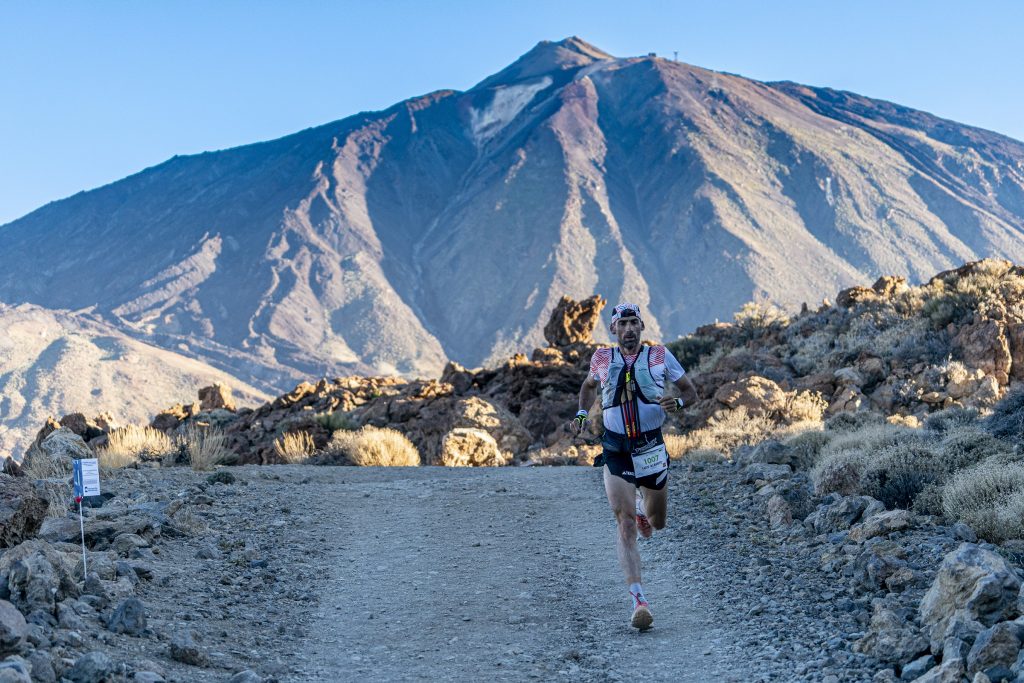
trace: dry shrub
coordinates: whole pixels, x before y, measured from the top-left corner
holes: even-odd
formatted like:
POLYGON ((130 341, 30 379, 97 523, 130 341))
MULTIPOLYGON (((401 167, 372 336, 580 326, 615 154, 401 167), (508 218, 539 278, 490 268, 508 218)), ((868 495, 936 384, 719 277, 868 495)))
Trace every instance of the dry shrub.
POLYGON ((359 424, 353 420, 349 414, 343 411, 330 411, 315 415, 314 420, 326 429, 332 433, 340 430, 351 431, 359 429, 359 424))
POLYGON ((128 425, 109 432, 107 445, 100 449, 97 455, 101 467, 112 469, 120 468, 144 460, 159 460, 174 450, 174 446, 170 438, 163 432, 147 426, 128 425))
POLYGON ((823 494, 834 492, 849 495, 860 493, 863 485, 862 477, 874 455, 887 448, 903 442, 919 442, 925 440, 921 432, 913 429, 881 423, 883 424, 868 424, 855 431, 840 431, 822 449, 819 457, 811 472, 811 477, 817 492, 823 494))
POLYGON ((793 452, 793 462, 797 469, 805 470, 811 468, 817 461, 823 449, 831 440, 833 435, 822 429, 820 422, 816 428, 808 428, 783 438, 782 443, 793 452))
POLYGON ((992 412, 984 422, 984 427, 996 437, 1018 442, 1024 437, 1024 389, 1017 389, 1010 392, 992 408, 992 412))
POLYGON ((942 462, 943 468, 947 473, 951 474, 989 459, 1002 456, 1006 459, 1013 459, 1013 450, 1008 444, 979 429, 971 427, 952 429, 946 433, 939 445, 938 452, 942 462))
POLYGON ((829 403, 823 398, 819 392, 803 391, 795 394, 788 400, 784 413, 785 418, 791 423, 804 422, 821 422, 829 403))
POLYGON ((392 429, 366 426, 356 431, 342 431, 336 432, 325 450, 329 456, 339 456, 345 461, 358 466, 417 466, 421 463, 419 452, 413 443, 401 433, 392 429))
POLYGON ((868 426, 885 424, 885 418, 881 415, 877 413, 864 411, 855 413, 845 412, 837 413, 825 421, 825 428, 830 432, 836 433, 843 432, 854 432, 868 426))
POLYGON ((879 500, 889 508, 909 509, 917 497, 927 487, 941 482, 946 474, 939 459, 924 440, 909 439, 891 444, 870 455, 861 473, 860 491, 879 500))
POLYGON ((728 461, 728 457, 720 451, 713 449, 699 448, 688 451, 682 459, 685 462, 714 463, 722 463, 728 461))
POLYGON ((744 406, 731 410, 719 410, 708 421, 707 426, 690 432, 673 441, 671 451, 683 456, 693 449, 709 449, 724 453, 731 459, 732 452, 737 446, 755 444, 763 440, 776 428, 776 424, 767 416, 750 416, 744 406))
POLYGON ((306 461, 315 451, 315 445, 312 436, 307 432, 300 431, 285 434, 274 443, 275 452, 282 461, 289 464, 298 464, 306 461))
POLYGON ((980 416, 978 410, 974 408, 965 408, 961 406, 954 406, 949 408, 932 413, 925 418, 923 426, 928 430, 940 433, 945 433, 975 424, 980 416))
POLYGON ((943 511, 948 518, 964 522, 972 527, 979 536, 994 542, 1000 542, 1012 538, 1021 538, 1024 533, 1024 463, 1001 464, 990 462, 984 462, 976 466, 963 470, 952 477, 943 491, 943 511))
POLYGON ((63 517, 67 512, 73 498, 72 469, 71 458, 53 458, 41 451, 37 451, 29 461, 24 473, 28 478, 42 482, 45 496, 49 504, 47 516, 52 517, 63 517))
POLYGON ((187 451, 192 469, 203 471, 212 469, 217 465, 226 463, 234 459, 236 455, 227 448, 227 437, 220 429, 193 424, 189 424, 179 438, 181 446, 187 451))

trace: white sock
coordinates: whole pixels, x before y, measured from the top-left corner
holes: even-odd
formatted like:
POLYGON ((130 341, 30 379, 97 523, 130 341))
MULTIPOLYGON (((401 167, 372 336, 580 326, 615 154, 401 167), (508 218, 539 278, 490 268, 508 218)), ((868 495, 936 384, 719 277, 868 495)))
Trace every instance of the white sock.
POLYGON ((646 598, 643 592, 642 585, 639 583, 631 583, 629 589, 629 591, 634 598, 644 602, 646 602, 646 598))

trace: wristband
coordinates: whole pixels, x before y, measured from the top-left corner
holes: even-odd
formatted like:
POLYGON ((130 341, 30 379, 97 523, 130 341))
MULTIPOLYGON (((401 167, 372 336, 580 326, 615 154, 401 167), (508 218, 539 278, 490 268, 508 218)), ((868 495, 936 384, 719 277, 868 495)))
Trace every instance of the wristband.
POLYGON ((583 409, 579 409, 576 415, 577 418, 581 417, 586 418, 588 417, 588 411, 583 409))
POLYGON ((681 409, 684 407, 685 403, 683 399, 681 398, 676 398, 675 401, 678 408, 681 409))

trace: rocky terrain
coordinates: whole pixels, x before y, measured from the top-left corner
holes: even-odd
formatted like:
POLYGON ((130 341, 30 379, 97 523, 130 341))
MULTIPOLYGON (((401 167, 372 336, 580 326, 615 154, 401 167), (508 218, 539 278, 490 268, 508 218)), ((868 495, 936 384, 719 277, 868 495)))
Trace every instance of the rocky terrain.
POLYGON ((239 408, 226 385, 205 386, 194 401, 157 413, 135 452, 114 457, 127 432, 78 412, 47 422, 19 465, 8 459, 0 484, 0 675, 9 680, 384 680, 501 674, 504 679, 626 680, 653 646, 660 654, 655 680, 1024 681, 1024 460, 1024 394, 1021 390, 1024 269, 991 259, 940 273, 918 287, 892 276, 839 292, 836 301, 791 316, 772 306, 747 305, 732 322, 706 326, 670 345, 693 375, 700 399, 670 423, 667 440, 674 457, 669 528, 641 547, 657 620, 655 630, 637 638, 625 625, 626 609, 613 552, 614 527, 596 468, 542 466, 591 462, 593 437, 572 441, 559 426, 571 412, 605 301, 561 299, 544 329, 548 345, 489 370, 449 365, 438 381, 348 377, 305 383, 255 409, 239 408), (66 478, 71 458, 99 456, 107 491, 85 509, 90 580, 84 576, 66 478), (390 449, 383 433, 399 433, 424 465, 520 465, 516 467, 330 467, 354 463, 338 436, 362 435, 367 448, 390 449), (196 433, 224 435, 217 459, 203 459, 196 433), (220 461, 244 465, 200 471, 220 461))
MULTIPOLYGON (((46 516, 47 504, 25 478, 0 475, 0 656, 0 675, 11 681, 199 681, 384 680, 495 675, 504 680, 631 680, 638 659, 655 647, 660 657, 647 676, 655 680, 793 681, 1012 681, 1019 670, 1021 545, 979 543, 969 526, 943 524, 867 497, 815 494, 806 474, 779 462, 787 451, 762 446, 738 450, 733 463, 686 460, 673 464, 669 528, 642 544, 646 583, 657 618, 655 630, 638 637, 626 625, 628 610, 613 553, 614 523, 606 508, 598 470, 591 468, 342 468, 301 465, 225 468, 209 474, 185 468, 145 466, 111 471, 103 478, 104 496, 85 509, 89 578, 85 580, 74 516, 46 516)), ((55 457, 75 439, 57 439, 64 429, 44 440, 43 451, 55 457)))
POLYGON ((662 339, 731 313, 757 297, 796 306, 888 273, 917 284, 935 272, 986 256, 1023 261, 1024 147, 1019 141, 855 94, 788 83, 763 83, 653 56, 616 58, 578 38, 540 43, 510 66, 464 92, 442 90, 266 142, 171 160, 114 183, 46 206, 0 228, 0 302, 30 303, 103 319, 127 334, 218 367, 249 385, 280 394, 306 378, 357 374, 435 377, 449 360, 469 367, 499 365, 513 353, 544 344, 543 326, 562 295, 638 301, 647 313, 649 335, 662 339))

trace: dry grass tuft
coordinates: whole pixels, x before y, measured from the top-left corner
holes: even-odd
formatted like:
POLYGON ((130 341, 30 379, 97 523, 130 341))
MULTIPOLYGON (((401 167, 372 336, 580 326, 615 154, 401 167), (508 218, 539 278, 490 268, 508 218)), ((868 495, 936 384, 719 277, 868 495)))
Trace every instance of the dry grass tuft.
POLYGON ((742 406, 733 410, 720 410, 709 419, 706 427, 692 431, 682 436, 673 438, 670 452, 682 457, 692 450, 707 449, 718 451, 730 458, 733 450, 742 445, 755 444, 763 440, 775 430, 777 426, 770 418, 762 416, 750 417, 747 410, 742 406))
POLYGON ((187 451, 192 469, 202 471, 211 470, 216 466, 232 460, 235 456, 227 447, 227 437, 220 429, 193 424, 189 424, 179 438, 181 446, 187 451))
POLYGON ((98 450, 97 456, 100 466, 105 469, 116 469, 130 465, 142 460, 161 459, 175 449, 171 440, 165 433, 147 426, 130 425, 110 431, 107 445, 98 450))
POLYGON ((366 426, 356 431, 340 431, 335 433, 325 451, 329 455, 342 456, 344 460, 358 466, 419 466, 421 461, 418 450, 410 440, 398 431, 391 429, 366 426))
POLYGON ((315 445, 312 436, 307 432, 290 432, 275 441, 274 447, 277 455, 284 463, 295 464, 305 462, 315 452, 315 445))

